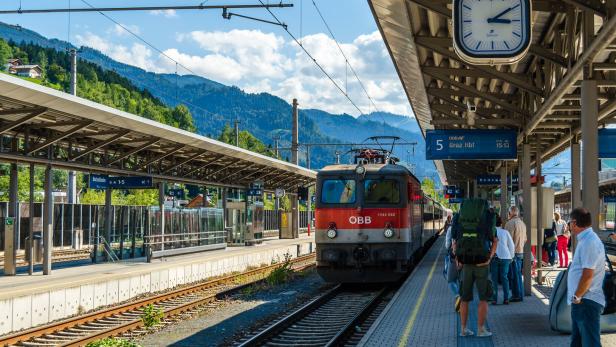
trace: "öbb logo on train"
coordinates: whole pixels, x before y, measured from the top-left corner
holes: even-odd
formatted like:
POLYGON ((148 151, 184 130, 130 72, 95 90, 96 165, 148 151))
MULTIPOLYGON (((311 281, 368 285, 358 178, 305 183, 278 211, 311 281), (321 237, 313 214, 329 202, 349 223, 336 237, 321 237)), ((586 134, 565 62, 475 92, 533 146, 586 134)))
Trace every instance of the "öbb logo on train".
POLYGON ((349 223, 354 224, 371 224, 371 216, 350 216, 349 219, 349 223))

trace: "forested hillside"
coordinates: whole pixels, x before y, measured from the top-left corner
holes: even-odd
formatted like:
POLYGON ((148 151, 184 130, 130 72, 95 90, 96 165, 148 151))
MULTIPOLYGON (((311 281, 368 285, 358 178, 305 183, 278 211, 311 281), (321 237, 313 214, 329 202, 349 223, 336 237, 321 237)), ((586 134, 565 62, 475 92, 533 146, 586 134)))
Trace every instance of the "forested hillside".
MULTIPOLYGON (((172 109, 166 106, 162 102, 147 91, 138 89, 127 79, 110 70, 104 70, 92 63, 80 60, 78 66, 78 85, 77 92, 78 96, 128 112, 135 114, 189 131, 195 131, 192 115, 186 106, 178 105, 172 109)), ((3 66, 9 58, 19 58, 23 64, 35 64, 40 66, 43 72, 42 79, 26 78, 30 81, 56 89, 68 92, 70 88, 70 58, 67 52, 25 43, 18 44, 0 39, 0 62, 3 66)))

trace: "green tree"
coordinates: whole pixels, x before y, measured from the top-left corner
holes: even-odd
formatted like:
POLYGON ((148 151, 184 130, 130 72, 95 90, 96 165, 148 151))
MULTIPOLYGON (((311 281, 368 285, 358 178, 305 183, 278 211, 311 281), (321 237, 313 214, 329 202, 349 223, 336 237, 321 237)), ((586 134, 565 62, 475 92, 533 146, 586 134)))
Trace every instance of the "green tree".
POLYGON ((181 129, 193 132, 197 131, 193 123, 193 118, 190 111, 186 106, 181 104, 176 106, 172 111, 171 115, 173 119, 177 122, 177 127, 181 129))
POLYGON ((7 62, 7 60, 13 57, 13 52, 12 48, 6 41, 2 40, 0 40, 0 65, 1 63, 3 67, 7 62))

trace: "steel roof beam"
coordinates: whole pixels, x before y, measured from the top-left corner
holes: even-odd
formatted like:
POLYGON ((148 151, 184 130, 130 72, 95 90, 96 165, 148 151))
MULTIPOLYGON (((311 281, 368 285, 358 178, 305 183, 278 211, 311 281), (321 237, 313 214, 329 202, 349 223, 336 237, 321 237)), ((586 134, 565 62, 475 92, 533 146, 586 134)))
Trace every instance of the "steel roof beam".
MULTIPOLYGON (((463 90, 457 90, 449 88, 426 88, 426 93, 433 95, 444 95, 444 93, 454 96, 463 97, 475 98, 474 94, 467 92, 463 90)), ((500 99, 510 101, 514 101, 517 96, 513 94, 508 94, 488 92, 484 94, 489 94, 500 99)))
POLYGON ((562 0, 562 1, 571 5, 575 6, 584 11, 590 11, 602 17, 606 17, 607 13, 605 6, 601 2, 600 0, 562 0))
POLYGON ((447 75, 435 69, 424 68, 421 72, 457 88, 465 90, 473 94, 478 98, 481 98, 490 102, 498 105, 505 109, 518 113, 522 114, 526 114, 528 113, 524 110, 503 100, 497 98, 483 93, 472 87, 461 82, 456 81, 452 79, 447 75))
POLYGON ((201 170, 214 164, 220 160, 221 159, 225 157, 224 155, 218 155, 220 156, 215 156, 212 161, 206 163, 206 164, 198 166, 195 168, 185 173, 186 176, 188 176, 199 170, 201 170))
POLYGON ((74 156, 69 156, 69 161, 74 161, 100 148, 108 145, 118 140, 129 133, 130 133, 130 130, 126 130, 124 131, 116 132, 116 134, 108 139, 105 140, 97 143, 85 149, 85 150, 74 156))
POLYGON ((417 4, 417 5, 426 9, 433 12, 438 13, 446 17, 451 18, 451 10, 447 8, 448 7, 444 4, 448 3, 444 1, 440 2, 436 0, 407 0, 408 2, 417 4))
MULTIPOLYGON (((499 125, 507 126, 520 127, 520 122, 516 121, 517 120, 502 118, 504 119, 475 119, 475 125, 484 125, 501 126, 499 125)), ((431 120, 431 124, 440 126, 445 125, 468 125, 465 119, 455 118, 446 118, 444 119, 435 119, 431 120)))
POLYGON ((235 160, 225 165, 223 165, 223 167, 219 169, 209 173, 206 173, 205 176, 214 176, 219 173, 242 161, 241 159, 237 159, 239 160, 235 160))
POLYGON ((30 124, 29 127, 31 130, 36 129, 50 128, 55 127, 70 126, 82 124, 83 120, 68 120, 70 121, 54 122, 46 122, 30 124))
POLYGON ((575 64, 567 73, 556 87, 550 94, 531 119, 523 133, 518 136, 518 144, 521 144, 525 136, 529 136, 532 132, 551 110, 569 90, 579 78, 583 71, 585 65, 593 61, 597 54, 599 53, 616 39, 616 16, 613 16, 609 21, 604 23, 601 29, 596 37, 584 51, 575 64))
POLYGON ((178 152, 186 147, 185 145, 177 145, 171 150, 167 152, 163 153, 139 166, 141 169, 148 166, 149 165, 165 158, 169 156, 178 152))
POLYGON ((94 123, 94 121, 87 120, 89 121, 83 121, 79 124, 68 130, 48 139, 43 143, 33 147, 33 148, 28 150, 27 153, 29 155, 33 153, 49 146, 85 128, 94 123))
POLYGON ((546 60, 548 60, 562 67, 567 68, 568 66, 567 59, 556 53, 537 44, 532 44, 529 49, 529 52, 534 55, 538 56, 546 60))
POLYGON ((155 144, 160 141, 162 140, 158 138, 156 138, 150 140, 144 144, 133 149, 115 158, 109 162, 106 163, 106 165, 111 165, 138 152, 139 152, 155 144))
POLYGON ((196 159, 201 156, 207 153, 207 151, 203 150, 201 150, 176 164, 173 165, 165 169, 163 169, 162 173, 166 173, 171 171, 191 161, 196 159))
MULTIPOLYGON (((495 79, 499 79, 510 84, 534 94, 541 96, 543 95, 543 91, 539 88, 535 87, 532 82, 526 79, 520 79, 509 73, 503 72, 489 66, 479 65, 471 65, 472 69, 478 70, 483 72, 495 79)), ((450 50, 452 41, 452 39, 445 37, 417 36, 414 38, 416 44, 433 51, 446 57, 462 63, 464 63, 456 53, 450 50)))
POLYGON ((12 110, 0 110, 0 115, 4 115, 19 114, 27 113, 27 115, 16 120, 0 126, 0 135, 15 128, 39 116, 48 110, 46 108, 36 107, 20 109, 15 110, 11 109, 12 110))
MULTIPOLYGON (((468 106, 461 102, 451 98, 447 91, 452 91, 452 89, 446 89, 442 90, 436 89, 428 93, 428 94, 453 106, 459 111, 463 112, 467 112, 468 106)), ((514 115, 506 110, 502 109, 488 108, 483 108, 477 107, 475 114, 482 116, 492 118, 496 115, 508 117, 514 117, 514 115)))

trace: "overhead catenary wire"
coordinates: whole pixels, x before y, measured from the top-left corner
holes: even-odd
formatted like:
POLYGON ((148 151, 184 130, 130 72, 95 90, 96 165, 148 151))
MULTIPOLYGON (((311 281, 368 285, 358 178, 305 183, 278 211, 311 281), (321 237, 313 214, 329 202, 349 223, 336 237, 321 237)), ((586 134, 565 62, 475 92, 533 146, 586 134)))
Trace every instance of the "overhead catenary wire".
POLYGON ((331 28, 325 19, 323 15, 318 6, 314 0, 311 1, 317 12, 319 16, 329 33, 332 38, 336 44, 338 49, 341 53, 345 60, 345 63, 353 74, 364 92, 366 96, 377 112, 379 112, 379 110, 375 103, 373 99, 369 94, 365 86, 358 75, 358 74, 351 64, 348 58, 342 49, 331 28))
MULTIPOLYGON (((285 31, 292 39, 304 52, 313 62, 319 69, 331 82, 345 97, 357 111, 361 114, 365 114, 343 89, 323 67, 314 57, 303 45, 296 37, 279 19, 270 9, 266 7, 266 9, 274 19, 285 31)), ((260 1, 261 5, 265 6, 262 0, 258 0, 260 1)))
MULTIPOLYGON (((100 11, 97 11, 98 13, 106 18, 112 22, 118 25, 124 30, 129 33, 136 38, 168 59, 175 63, 176 85, 176 91, 175 95, 171 95, 161 90, 158 90, 159 93, 168 97, 176 100, 176 103, 181 103, 191 107, 196 110, 199 110, 206 114, 213 115, 218 115, 200 106, 194 104, 185 100, 179 98, 178 95, 177 85, 178 79, 178 66, 182 68, 196 76, 200 76, 199 75, 187 67, 171 57, 142 37, 117 21, 108 15, 100 11)), ((85 0, 81 0, 83 3, 92 8, 95 8, 85 0)))

